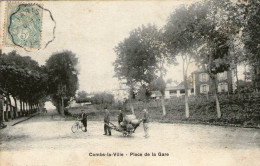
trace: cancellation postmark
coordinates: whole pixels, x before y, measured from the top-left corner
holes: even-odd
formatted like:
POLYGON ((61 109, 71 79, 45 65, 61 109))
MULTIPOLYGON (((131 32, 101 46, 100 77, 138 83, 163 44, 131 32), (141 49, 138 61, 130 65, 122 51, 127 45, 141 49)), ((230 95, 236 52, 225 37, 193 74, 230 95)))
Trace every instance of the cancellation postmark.
POLYGON ((3 44, 7 46, 12 46, 21 47, 27 49, 40 49, 41 45, 41 35, 42 21, 43 9, 41 5, 37 4, 14 3, 9 2, 11 3, 7 3, 6 14, 6 21, 4 29, 5 33, 4 34, 4 39, 3 44))

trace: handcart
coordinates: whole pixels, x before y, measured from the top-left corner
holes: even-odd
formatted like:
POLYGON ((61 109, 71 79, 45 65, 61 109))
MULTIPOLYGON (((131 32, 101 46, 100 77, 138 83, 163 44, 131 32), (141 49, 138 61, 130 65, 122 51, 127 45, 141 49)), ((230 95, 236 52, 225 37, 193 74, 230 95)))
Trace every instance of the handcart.
POLYGON ((135 124, 129 123, 124 126, 121 125, 117 126, 114 124, 110 122, 105 124, 107 125, 107 126, 114 130, 122 133, 124 137, 125 136, 129 136, 132 135, 139 126, 140 124, 143 120, 139 120, 138 123, 135 124))

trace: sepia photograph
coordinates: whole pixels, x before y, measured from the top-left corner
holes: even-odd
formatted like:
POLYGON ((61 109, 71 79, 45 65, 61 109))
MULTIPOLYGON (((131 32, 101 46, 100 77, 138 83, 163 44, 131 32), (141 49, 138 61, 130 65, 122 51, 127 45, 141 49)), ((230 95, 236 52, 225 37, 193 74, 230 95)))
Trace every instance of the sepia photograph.
POLYGON ((112 0, 79 1, 75 0, 5 1, 0 0, 0 166, 7 166, 260 166, 260 0, 112 0))

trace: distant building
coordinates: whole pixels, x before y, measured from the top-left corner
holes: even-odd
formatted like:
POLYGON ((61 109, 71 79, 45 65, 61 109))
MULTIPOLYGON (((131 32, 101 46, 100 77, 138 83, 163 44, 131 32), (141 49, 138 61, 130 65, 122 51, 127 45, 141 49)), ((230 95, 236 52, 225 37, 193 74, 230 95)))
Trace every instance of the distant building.
MULTIPOLYGON (((193 84, 194 94, 197 95, 202 94, 213 93, 214 84, 213 84, 212 80, 209 76, 209 74, 204 70, 206 69, 201 69, 192 73, 193 80, 193 84)), ((230 70, 222 73, 218 73, 217 75, 217 79, 216 83, 217 85, 217 89, 218 93, 226 92, 229 93, 233 92, 235 89, 236 88, 234 78, 234 74, 232 70, 230 70)))
POLYGON ((159 91, 151 91, 151 98, 154 99, 161 99, 162 97, 162 93, 159 91))
MULTIPOLYGON (((188 95, 195 95, 208 94, 213 93, 213 83, 211 79, 205 69, 203 69, 203 68, 193 72, 188 82, 188 95)), ((218 93, 222 93, 224 92, 228 93, 232 93, 236 88, 234 73, 231 69, 222 73, 218 73, 217 76, 217 89, 218 93)), ((184 84, 183 82, 176 86, 167 86, 165 92, 165 98, 167 99, 175 97, 179 97, 185 95, 185 89, 184 84)))
MULTIPOLYGON (((185 95, 185 88, 182 82, 181 84, 180 84, 176 86, 170 86, 166 88, 165 93, 165 98, 167 99, 175 97, 179 97, 185 95)), ((194 90, 192 85, 188 85, 188 96, 192 95, 193 93, 194 95, 194 90)))
POLYGON ((90 105, 93 103, 87 101, 79 103, 78 103, 74 100, 73 100, 70 102, 68 107, 71 108, 80 107, 90 105))

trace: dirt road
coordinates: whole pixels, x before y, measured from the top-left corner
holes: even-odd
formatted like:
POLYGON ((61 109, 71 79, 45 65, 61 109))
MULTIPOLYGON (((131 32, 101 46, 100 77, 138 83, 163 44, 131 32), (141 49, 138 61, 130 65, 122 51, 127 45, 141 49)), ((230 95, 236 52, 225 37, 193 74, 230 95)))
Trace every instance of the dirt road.
POLYGON ((1 151, 0 156, 0 165, 15 165, 28 166, 35 165, 39 166, 46 165, 125 165, 130 163, 133 165, 178 165, 259 165, 260 161, 260 130, 256 129, 237 128, 199 125, 175 124, 170 124, 150 123, 150 138, 143 138, 144 133, 141 125, 131 137, 123 137, 121 133, 113 131, 111 136, 103 136, 103 123, 96 121, 88 121, 88 132, 86 133, 79 131, 75 133, 71 133, 71 127, 74 121, 65 121, 53 112, 46 115, 37 116, 27 121, 15 126, 11 126, 1 131, 0 146, 1 151), (151 156, 144 156, 149 154, 151 156))

